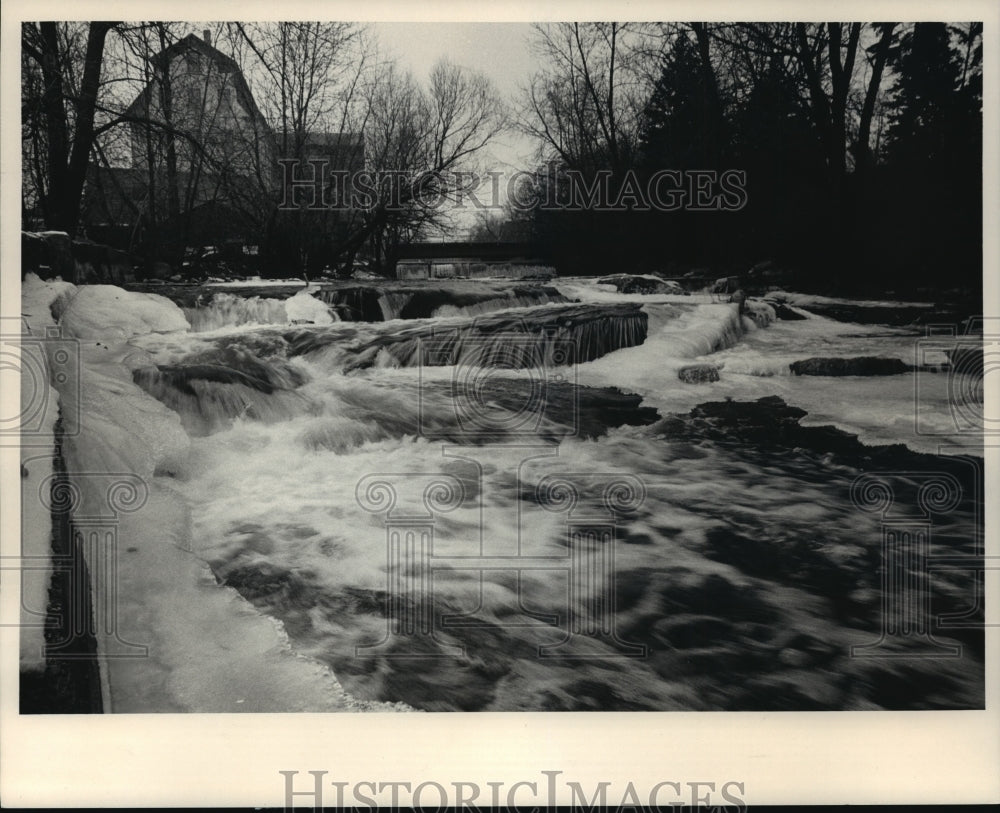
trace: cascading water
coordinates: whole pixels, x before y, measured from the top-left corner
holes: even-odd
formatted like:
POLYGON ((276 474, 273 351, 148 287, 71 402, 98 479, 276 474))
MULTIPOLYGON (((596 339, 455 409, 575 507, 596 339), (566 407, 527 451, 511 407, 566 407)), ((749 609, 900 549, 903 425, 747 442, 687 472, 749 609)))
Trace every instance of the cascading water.
POLYGON ((410 301, 412 294, 405 292, 388 291, 379 296, 378 303, 382 313, 382 317, 383 321, 389 321, 398 318, 402 310, 410 301))
POLYGON ((202 332, 247 325, 274 325, 302 323, 328 324, 340 319, 306 288, 285 299, 257 296, 244 297, 233 293, 221 292, 213 293, 206 304, 183 308, 184 313, 194 332, 202 332))
POLYGON ((197 357, 186 359, 184 363, 143 367, 133 370, 133 380, 147 392, 178 413, 187 432, 192 435, 205 435, 232 424, 234 419, 249 419, 271 422, 284 420, 309 410, 311 402, 297 390, 309 377, 282 359, 261 360, 249 351, 227 347, 221 353, 208 355, 201 362, 197 357))
POLYGON ((256 296, 246 297, 228 293, 216 293, 207 305, 182 309, 194 332, 209 331, 224 327, 238 326, 250 324, 257 325, 280 324, 287 323, 288 319, 284 301, 256 296))
POLYGON ((316 296, 338 313, 342 321, 353 321, 357 322, 372 321, 379 321, 385 317, 380 302, 381 294, 376 288, 361 286, 352 286, 321 290, 316 296))
POLYGON ((568 302, 568 299, 552 289, 530 289, 526 292, 514 292, 508 296, 488 299, 470 304, 447 304, 441 305, 435 309, 432 315, 439 317, 468 316, 478 316, 498 310, 516 308, 524 308, 543 304, 568 302))
POLYGON ((552 303, 565 303, 570 301, 557 290, 549 286, 500 283, 496 282, 477 284, 473 287, 466 281, 451 280, 417 287, 411 284, 389 288, 380 288, 373 285, 348 285, 321 290, 317 295, 322 301, 336 310, 344 321, 389 321, 397 319, 416 319, 438 317, 475 316, 502 310, 530 307, 552 303))
MULTIPOLYGON (((916 489, 916 478, 945 470, 962 488, 960 499, 934 538, 956 555, 975 555, 978 472, 973 439, 959 432, 926 437, 915 431, 912 412, 915 371, 885 377, 791 376, 790 363, 809 358, 903 357, 914 351, 913 331, 834 322, 820 317, 785 322, 764 302, 717 303, 709 297, 612 293, 572 282, 584 302, 525 306, 518 294, 463 303, 392 299, 394 320, 294 326, 280 324, 184 337, 151 335, 134 340, 154 361, 133 371, 134 381, 179 413, 194 443, 189 461, 173 466, 171 484, 192 505, 195 547, 221 582, 282 623, 297 651, 330 665, 348 692, 364 700, 401 701, 427 710, 970 708, 982 703, 982 638, 973 630, 940 633, 966 647, 962 660, 853 659, 850 647, 878 641, 881 605, 879 518, 851 503, 852 482, 865 471, 910 471, 900 495, 916 489), (677 371, 692 364, 711 364, 718 380, 687 384, 677 371), (969 455, 932 456, 942 439, 967 444, 969 455), (519 309, 467 315, 504 298, 519 309), (400 320, 408 304, 438 316, 400 320), (611 505, 620 508, 600 532, 592 529, 611 505), (429 533, 423 555, 414 546, 429 533)), ((970 592, 970 573, 943 570, 928 577, 940 612, 959 611, 970 592)), ((948 396, 938 386, 925 405, 937 431, 950 418, 948 396)), ((371 307, 371 297, 320 292, 325 305, 371 307)), ((890 642, 895 655, 909 652, 906 640, 890 642)))
POLYGON ((622 348, 640 345, 646 336, 647 314, 634 304, 616 306, 568 305, 489 315, 472 319, 421 321, 400 328, 371 330, 361 334, 337 329, 321 331, 305 330, 287 335, 289 354, 327 362, 329 368, 340 368, 347 372, 374 366, 387 367, 447 366, 472 362, 481 366, 503 366, 521 368, 543 364, 560 366, 592 360, 622 348))

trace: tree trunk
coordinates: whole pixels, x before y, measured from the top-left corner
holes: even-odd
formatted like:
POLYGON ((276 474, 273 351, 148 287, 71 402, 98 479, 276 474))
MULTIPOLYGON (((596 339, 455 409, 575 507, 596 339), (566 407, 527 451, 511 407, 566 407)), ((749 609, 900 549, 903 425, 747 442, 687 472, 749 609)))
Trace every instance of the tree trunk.
MULTIPOLYGON (((171 128, 165 135, 166 140, 165 149, 167 206, 167 218, 173 232, 180 227, 180 214, 181 210, 177 164, 176 144, 173 129, 175 124, 173 116, 173 91, 169 60, 165 60, 162 74, 159 81, 160 101, 165 123, 171 128)), ((168 44, 164 27, 159 24, 158 29, 159 44, 161 52, 166 50, 168 44)), ((171 245, 171 261, 175 261, 177 246, 171 245)), ((169 243, 175 243, 172 239, 169 243)))
MULTIPOLYGON (((59 213, 57 227, 74 237, 79 225, 80 206, 93 139, 94 120, 106 35, 116 23, 110 22, 92 22, 89 28, 83 77, 81 83, 80 98, 76 104, 76 129, 73 139, 73 146, 65 170, 63 191, 56 200, 56 209, 59 213)), ((65 113, 63 109, 63 122, 65 122, 65 113)))
POLYGON ((877 100, 884 68, 887 62, 895 23, 880 24, 881 38, 875 47, 871 78, 866 93, 859 121, 859 129, 854 151, 857 171, 860 175, 866 175, 871 167, 872 155, 869 143, 875 104, 877 100))
POLYGON ((59 52, 57 23, 53 22, 40 22, 39 27, 42 45, 41 66, 44 87, 42 98, 47 135, 47 155, 49 187, 44 207, 47 226, 57 229, 64 229, 64 211, 63 204, 67 195, 68 176, 67 167, 69 151, 69 137, 63 85, 62 68, 59 52))

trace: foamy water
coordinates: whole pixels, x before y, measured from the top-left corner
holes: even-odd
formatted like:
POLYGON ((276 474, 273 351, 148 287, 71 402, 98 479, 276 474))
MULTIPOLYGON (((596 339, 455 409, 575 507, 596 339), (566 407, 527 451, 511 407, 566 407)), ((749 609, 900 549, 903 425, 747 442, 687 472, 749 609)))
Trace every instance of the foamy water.
MULTIPOLYGON (((537 371, 514 363, 483 370, 472 352, 458 353, 459 364, 417 365, 397 350, 399 338, 426 336, 420 320, 288 329, 247 326, 137 340, 161 366, 207 365, 192 381, 165 370, 137 381, 179 412, 193 440, 190 458, 173 472, 176 487, 193 508, 193 546, 217 576, 282 623, 295 649, 331 665, 347 692, 361 699, 402 701, 427 710, 674 709, 969 707, 982 702, 982 663, 973 641, 959 660, 852 659, 849 648, 878 639, 881 603, 879 518, 852 505, 850 485, 872 463, 838 438, 767 424, 755 435, 753 426, 687 414, 704 402, 749 401, 775 395, 807 413, 800 426, 834 425, 867 444, 904 443, 897 462, 917 473, 929 464, 914 452, 977 450, 974 437, 957 422, 945 372, 838 378, 791 375, 789 363, 812 357, 887 357, 914 364, 920 337, 912 330, 846 324, 815 316, 799 321, 773 321, 766 305, 750 305, 754 319, 706 295, 622 295, 580 280, 558 285, 561 294, 596 309, 642 305, 644 336, 620 314, 573 328, 562 316, 582 307, 553 304, 513 311, 526 327, 520 337, 493 333, 513 346, 548 341, 532 325, 554 325, 564 340, 585 335, 592 361, 560 367, 549 353, 537 371), (717 366, 720 380, 696 385, 680 382, 677 371, 694 363, 717 366), (412 534, 399 561, 387 533, 412 534), (250 377, 233 381, 209 367, 235 365, 250 377), (644 413, 605 388, 641 395, 644 413), (395 491, 395 505, 381 502, 380 480, 395 491), (575 488, 579 500, 570 508, 561 481, 575 488), (604 489, 618 482, 618 504, 604 489), (352 366, 366 352, 372 363, 352 366)), ((974 553, 976 494, 969 493, 935 533, 953 552, 974 553)), ((938 608, 961 607, 970 586, 964 573, 944 570, 931 576, 938 608)), ((432 324, 464 330, 474 314, 446 310, 432 324)), ((941 464, 966 483, 969 459, 954 456, 941 464)))

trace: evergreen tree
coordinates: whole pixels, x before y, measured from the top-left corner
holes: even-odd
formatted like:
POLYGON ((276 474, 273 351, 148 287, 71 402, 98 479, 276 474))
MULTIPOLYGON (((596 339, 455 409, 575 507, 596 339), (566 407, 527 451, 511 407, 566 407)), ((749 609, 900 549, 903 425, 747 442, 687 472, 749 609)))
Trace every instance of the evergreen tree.
POLYGON ((955 144, 956 135, 962 127, 964 95, 959 93, 961 67, 957 54, 951 45, 948 27, 943 23, 918 23, 903 36, 890 56, 897 75, 893 86, 886 146, 886 159, 891 163, 906 163, 947 161, 955 144))
POLYGON ((685 32, 675 38, 675 42, 663 62, 660 75, 644 111, 640 148, 644 166, 651 170, 661 169, 714 168, 722 163, 720 152, 724 127, 714 89, 707 78, 708 74, 695 44, 685 32))
POLYGON ((918 23, 902 37, 890 57, 895 76, 889 104, 889 125, 884 153, 886 169, 882 179, 892 194, 886 196, 886 244, 892 244, 898 253, 897 260, 911 281, 931 283, 945 275, 952 281, 974 285, 980 280, 982 248, 981 199, 982 165, 981 60, 981 26, 975 23, 955 30, 943 23, 918 23))
MULTIPOLYGON (((711 64, 693 36, 699 24, 691 24, 692 30, 678 33, 662 62, 660 74, 645 107, 640 137, 640 171, 647 178, 657 171, 726 170, 727 128, 711 64)), ((702 212, 653 210, 645 219, 641 238, 646 264, 654 269, 662 268, 669 259, 691 263, 718 262, 731 244, 724 239, 727 225, 702 212)))

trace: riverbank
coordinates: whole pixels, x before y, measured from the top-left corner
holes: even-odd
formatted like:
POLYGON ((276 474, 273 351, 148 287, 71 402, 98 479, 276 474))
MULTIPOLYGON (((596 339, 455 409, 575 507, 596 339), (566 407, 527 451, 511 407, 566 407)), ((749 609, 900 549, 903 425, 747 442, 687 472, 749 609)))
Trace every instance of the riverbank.
MULTIPOLYGON (((949 355, 937 346, 933 365, 908 365, 921 342, 919 327, 839 322, 811 311, 795 293, 763 300, 715 294, 621 292, 618 285, 578 279, 521 288, 494 283, 371 287, 395 308, 374 320, 344 321, 322 289, 189 301, 101 286, 55 292, 29 277, 25 295, 52 303, 65 335, 80 348, 79 376, 58 389, 67 430, 66 469, 81 489, 73 520, 99 520, 115 530, 115 572, 95 571, 91 588, 96 607, 120 584, 115 625, 100 641, 105 711, 167 711, 860 708, 975 708, 982 695, 982 649, 974 632, 937 631, 941 640, 959 642, 966 654, 943 670, 855 660, 846 653, 877 638, 881 603, 879 518, 861 511, 851 496, 852 483, 867 472, 951 471, 962 492, 956 512, 934 537, 955 555, 974 556, 977 537, 976 436, 954 422, 949 355), (362 481, 391 470, 400 496, 409 483, 444 482, 457 502, 433 523, 433 544, 403 570, 416 581, 395 582, 390 515, 364 506, 362 481), (608 477, 632 477, 644 496, 633 512, 615 516, 612 581, 572 582, 571 569, 598 549, 573 542, 552 478, 567 480, 582 500, 595 500, 608 477), (614 607, 612 639, 586 638, 569 662, 541 656, 590 617, 595 606, 614 607), (429 634, 412 637, 406 619, 431 618, 429 634), (914 401, 914 385, 928 381, 923 405, 914 401)), ((936 611, 956 612, 972 589, 966 573, 933 576, 936 611)), ((406 495, 401 516, 438 505, 406 495)), ((926 308, 926 303, 873 302, 856 308, 926 308)), ((896 653, 910 659, 910 642, 895 641, 896 653)))
MULTIPOLYGON (((188 507, 170 484, 169 467, 187 453, 188 440, 175 414, 132 383, 132 370, 144 357, 129 341, 150 332, 185 332, 189 327, 179 308, 167 299, 132 293, 110 286, 54 286, 29 277, 22 290, 32 329, 41 324, 49 307, 57 311, 63 344, 79 354, 56 385, 63 428, 62 458, 71 484, 62 501, 42 493, 37 500, 53 513, 36 512, 26 525, 39 539, 51 537, 52 516, 68 515, 77 535, 74 541, 87 566, 89 603, 96 609, 94 635, 101 678, 102 710, 108 712, 387 710, 388 706, 358 702, 346 694, 328 668, 293 652, 280 625, 252 610, 233 589, 219 587, 206 563, 193 552, 188 507), (102 535, 96 547, 90 541, 88 528, 102 535)), ((72 624, 93 627, 92 619, 72 618, 72 624)), ((37 492, 27 492, 26 506, 37 492)))

